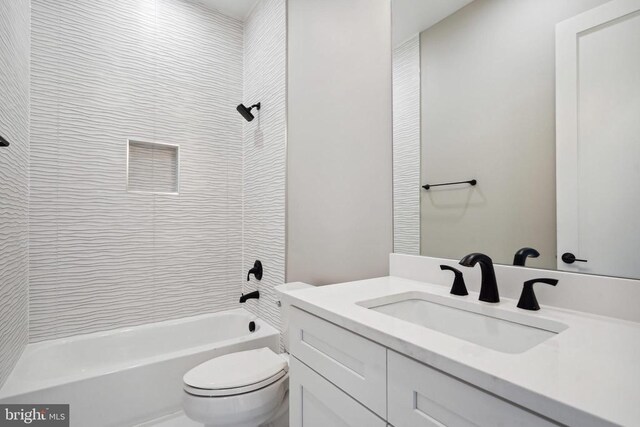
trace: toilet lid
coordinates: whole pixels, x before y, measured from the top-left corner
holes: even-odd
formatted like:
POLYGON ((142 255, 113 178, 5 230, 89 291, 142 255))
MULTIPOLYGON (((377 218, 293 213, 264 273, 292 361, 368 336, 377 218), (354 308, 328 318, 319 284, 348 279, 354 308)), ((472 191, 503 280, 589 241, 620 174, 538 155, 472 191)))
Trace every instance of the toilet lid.
POLYGON ((232 353, 218 357, 203 363, 192 369, 184 375, 185 390, 193 394, 213 396, 227 394, 237 394, 237 389, 241 389, 241 392, 248 392, 266 386, 283 377, 288 370, 288 365, 285 359, 268 348, 262 348, 253 350, 232 353))

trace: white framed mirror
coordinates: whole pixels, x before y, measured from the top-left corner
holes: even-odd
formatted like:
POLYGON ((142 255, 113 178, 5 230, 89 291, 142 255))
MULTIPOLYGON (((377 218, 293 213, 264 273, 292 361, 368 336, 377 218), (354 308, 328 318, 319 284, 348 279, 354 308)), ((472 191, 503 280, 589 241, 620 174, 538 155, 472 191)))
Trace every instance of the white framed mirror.
POLYGON ((393 0, 394 74, 394 252, 458 259, 471 252, 484 252, 497 263, 526 262, 526 266, 614 276, 640 278, 640 263, 635 261, 640 244, 640 76, 640 0, 475 0, 471 1, 393 0), (516 253, 526 247, 536 251, 525 251, 518 261, 516 253))

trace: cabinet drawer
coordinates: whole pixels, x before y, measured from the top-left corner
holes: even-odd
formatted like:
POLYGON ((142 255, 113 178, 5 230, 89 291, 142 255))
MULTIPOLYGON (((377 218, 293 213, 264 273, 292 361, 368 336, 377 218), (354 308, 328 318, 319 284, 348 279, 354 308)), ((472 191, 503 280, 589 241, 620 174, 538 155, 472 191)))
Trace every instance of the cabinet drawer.
POLYGON ((414 427, 427 426, 431 427, 504 426, 535 427, 558 426, 548 420, 441 372, 392 351, 388 351, 388 421, 396 427, 414 427))
POLYGON ((290 427, 316 427, 337 426, 360 427, 364 426, 371 427, 386 427, 387 423, 378 417, 359 403, 302 363, 295 356, 290 359, 290 427))
POLYGON ((290 349, 292 354, 321 375, 382 417, 386 419, 386 351, 384 347, 326 321, 293 307, 290 316, 290 349))

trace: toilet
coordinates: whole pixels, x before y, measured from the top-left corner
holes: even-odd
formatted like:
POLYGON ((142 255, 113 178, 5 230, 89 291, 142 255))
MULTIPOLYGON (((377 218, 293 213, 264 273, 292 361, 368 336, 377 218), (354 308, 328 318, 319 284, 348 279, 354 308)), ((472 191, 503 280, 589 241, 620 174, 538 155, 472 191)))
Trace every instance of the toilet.
MULTIPOLYGON (((217 357, 201 364, 187 372, 183 378, 183 408, 186 415, 191 419, 208 427, 288 427, 289 357, 287 353, 277 354, 267 347, 232 353, 217 357)), ((281 304, 280 309, 283 338, 286 350, 288 350, 288 305, 286 293, 311 287, 311 285, 295 282, 275 287, 281 304)))

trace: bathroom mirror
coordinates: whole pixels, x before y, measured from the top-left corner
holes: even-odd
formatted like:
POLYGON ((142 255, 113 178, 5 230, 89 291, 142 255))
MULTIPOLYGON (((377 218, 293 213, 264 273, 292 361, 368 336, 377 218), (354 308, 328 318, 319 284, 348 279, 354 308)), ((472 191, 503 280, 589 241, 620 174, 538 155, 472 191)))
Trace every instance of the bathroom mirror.
POLYGON ((496 263, 513 264, 517 250, 534 247, 539 257, 522 257, 530 267, 625 277, 640 278, 640 186, 640 14, 630 2, 594 0, 393 0, 394 252, 458 259, 471 252, 486 252, 496 263))

